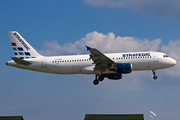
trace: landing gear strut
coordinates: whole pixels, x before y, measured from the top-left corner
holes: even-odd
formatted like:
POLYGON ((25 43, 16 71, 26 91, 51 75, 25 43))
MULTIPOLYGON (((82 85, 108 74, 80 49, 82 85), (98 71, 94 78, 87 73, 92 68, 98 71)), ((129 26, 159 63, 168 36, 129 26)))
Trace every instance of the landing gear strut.
POLYGON ((153 77, 154 81, 155 80, 159 77, 156 76, 156 72, 155 71, 157 70, 153 69, 152 71, 154 76, 153 77))
POLYGON ((95 75, 95 80, 93 82, 94 85, 96 85, 99 84, 99 81, 103 81, 104 80, 104 76, 103 75, 99 75, 99 78, 97 74, 95 75), (98 78, 97 78, 98 77, 98 78))

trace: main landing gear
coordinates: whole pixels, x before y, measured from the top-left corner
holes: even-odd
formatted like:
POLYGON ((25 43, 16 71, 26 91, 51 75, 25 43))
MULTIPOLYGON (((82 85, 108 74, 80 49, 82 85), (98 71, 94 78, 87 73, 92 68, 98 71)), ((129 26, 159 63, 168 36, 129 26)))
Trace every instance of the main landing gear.
POLYGON ((155 80, 159 77, 156 76, 156 72, 155 71, 157 70, 153 69, 152 71, 154 76, 153 77, 154 81, 155 80))
POLYGON ((94 85, 96 85, 99 84, 99 81, 103 81, 104 80, 104 76, 103 75, 99 75, 99 78, 97 74, 95 75, 95 80, 93 82, 94 85), (97 78, 98 77, 98 78, 97 78))

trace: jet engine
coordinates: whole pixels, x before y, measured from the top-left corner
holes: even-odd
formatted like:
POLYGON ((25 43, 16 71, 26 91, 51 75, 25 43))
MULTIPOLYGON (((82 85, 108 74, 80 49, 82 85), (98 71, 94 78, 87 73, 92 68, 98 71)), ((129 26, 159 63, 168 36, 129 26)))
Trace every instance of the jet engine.
POLYGON ((130 63, 122 63, 118 64, 111 66, 109 70, 112 71, 117 71, 115 72, 120 73, 127 74, 132 72, 132 64, 130 63))

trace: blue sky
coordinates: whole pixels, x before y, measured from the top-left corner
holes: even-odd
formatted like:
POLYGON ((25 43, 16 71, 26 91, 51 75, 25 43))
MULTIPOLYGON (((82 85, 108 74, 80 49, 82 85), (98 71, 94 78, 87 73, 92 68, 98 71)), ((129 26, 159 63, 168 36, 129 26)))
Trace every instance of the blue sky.
POLYGON ((0 89, 1 98, 0 103, 0 116, 23 115, 25 120, 38 120, 61 119, 71 120, 74 119, 83 119, 86 114, 144 114, 145 120, 151 120, 149 109, 153 111, 158 115, 153 120, 161 120, 178 119, 180 111, 179 104, 180 98, 179 94, 180 88, 180 83, 179 79, 180 73, 180 64, 168 69, 157 71, 158 79, 156 82, 152 78, 153 76, 151 71, 133 72, 127 75, 124 75, 122 80, 117 81, 105 80, 97 86, 93 86, 94 75, 56 75, 24 70, 7 66, 4 64, 14 56, 7 31, 17 31, 39 52, 44 55, 57 55, 82 54, 87 53, 85 45, 95 47, 103 52, 147 51, 152 50, 164 52, 176 59, 179 63, 180 43, 180 29, 180 16, 178 12, 180 8, 180 2, 176 0, 145 0, 92 0, 60 1, 56 0, 50 1, 37 1, 33 0, 29 1, 19 0, 14 1, 8 0, 3 0, 0 5, 0 34, 1 38, 0 51, 1 56, 0 67, 1 70, 0 89))

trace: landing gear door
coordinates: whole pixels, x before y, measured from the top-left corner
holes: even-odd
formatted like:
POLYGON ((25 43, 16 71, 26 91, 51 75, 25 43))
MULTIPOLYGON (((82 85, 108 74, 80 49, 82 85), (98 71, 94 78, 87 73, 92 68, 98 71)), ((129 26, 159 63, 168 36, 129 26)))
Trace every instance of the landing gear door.
POLYGON ((46 58, 41 58, 41 68, 47 68, 47 63, 46 58))
POLYGON ((153 54, 153 62, 159 62, 158 55, 156 52, 152 52, 153 54))

